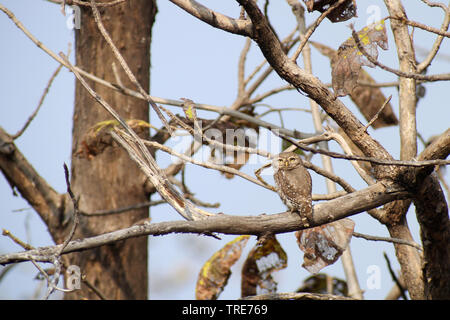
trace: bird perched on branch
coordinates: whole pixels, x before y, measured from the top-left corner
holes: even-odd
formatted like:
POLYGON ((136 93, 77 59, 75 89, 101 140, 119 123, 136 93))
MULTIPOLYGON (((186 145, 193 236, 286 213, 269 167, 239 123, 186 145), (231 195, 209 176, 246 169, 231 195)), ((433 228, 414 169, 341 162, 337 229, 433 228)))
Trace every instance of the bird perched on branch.
POLYGON ((313 216, 312 203, 312 181, 308 170, 304 167, 302 159, 296 153, 290 152, 285 152, 279 154, 272 162, 272 166, 274 170, 274 179, 277 186, 277 191, 280 197, 290 210, 298 213, 307 229, 298 230, 295 234, 299 248, 305 253, 303 267, 312 273, 316 273, 326 266, 334 263, 342 254, 348 246, 351 239, 354 227, 354 223, 350 218, 343 219, 315 227, 309 228, 313 216))
POLYGON ((312 182, 311 177, 308 171, 304 166, 301 157, 293 152, 283 152, 273 159, 272 164, 274 171, 274 179, 277 186, 277 191, 281 199, 292 212, 297 212, 305 223, 309 225, 308 222, 312 220, 312 182))

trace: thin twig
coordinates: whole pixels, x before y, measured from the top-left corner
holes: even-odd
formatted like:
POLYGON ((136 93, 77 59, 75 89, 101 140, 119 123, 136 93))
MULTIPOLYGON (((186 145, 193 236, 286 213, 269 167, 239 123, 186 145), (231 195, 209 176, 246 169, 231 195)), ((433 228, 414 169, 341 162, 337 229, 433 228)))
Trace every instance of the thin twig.
MULTIPOLYGON (((346 155, 351 156, 354 154, 352 150, 347 142, 342 135, 337 132, 331 131, 331 128, 327 128, 327 133, 333 140, 337 142, 345 153, 346 155)), ((351 163, 357 172, 360 176, 368 185, 372 185, 376 182, 368 172, 365 171, 357 161, 351 160, 351 163)))
POLYGON ((65 240, 58 255, 60 257, 61 253, 67 245, 72 239, 76 229, 79 223, 79 215, 78 202, 73 193, 71 189, 70 181, 69 176, 69 171, 67 166, 64 162, 63 168, 64 167, 65 178, 67 189, 67 191, 72 201, 74 209, 73 214, 73 224, 71 230, 69 234, 65 240))
POLYGON ((428 0, 420 0, 429 6, 432 7, 440 7, 444 12, 448 13, 450 10, 450 9, 443 4, 444 3, 436 2, 431 2, 428 0))
MULTIPOLYGON (((433 60, 436 56, 440 48, 442 42, 444 38, 443 36, 438 36, 433 44, 432 48, 425 59, 420 63, 418 64, 416 69, 417 73, 422 73, 431 64, 433 60)), ((441 31, 445 31, 449 29, 448 28, 450 23, 450 10, 447 8, 444 9, 445 16, 444 20, 441 26, 441 31)), ((448 5, 449 7, 450 5, 450 0, 448 5)))
POLYGON ((405 293, 405 289, 403 288, 394 271, 392 268, 390 261, 386 253, 384 252, 383 251, 383 255, 386 261, 388 269, 390 273, 393 280, 399 288, 402 296, 404 300, 408 300, 405 293))
POLYGON ((291 90, 295 89, 292 85, 288 84, 281 87, 271 89, 264 93, 256 95, 254 98, 248 100, 248 104, 251 105, 259 102, 273 95, 287 90, 291 90))
POLYGON ((114 76, 117 83, 120 87, 124 87, 123 83, 121 79, 116 65, 113 61, 111 65, 114 76))
MULTIPOLYGON (((171 2, 187 12, 198 19, 212 26, 213 27, 228 31, 229 32, 245 36, 251 36, 253 32, 253 28, 252 23, 250 19, 234 19, 218 12, 210 9, 194 0, 169 0, 171 2)), ((239 17, 243 17, 242 15, 239 17)))
POLYGON ((208 208, 216 208, 220 207, 220 203, 211 203, 205 202, 195 197, 193 191, 192 193, 188 187, 187 187, 185 179, 186 166, 183 166, 183 167, 181 171, 181 181, 180 181, 176 179, 172 176, 169 177, 169 179, 173 184, 178 186, 182 191, 185 198, 188 199, 194 203, 195 205, 208 208))
POLYGON ((245 43, 244 47, 241 52, 238 65, 238 95, 240 95, 244 94, 245 90, 246 83, 245 82, 245 64, 246 60, 250 47, 251 43, 251 39, 247 37, 245 43))
POLYGON ((100 210, 92 212, 88 212, 80 211, 79 212, 81 215, 89 217, 100 216, 110 215, 114 214, 118 214, 134 210, 153 206, 161 204, 168 203, 164 200, 156 200, 158 201, 153 201, 145 202, 137 204, 109 210, 100 210))
POLYGON ((450 32, 448 32, 438 29, 431 27, 421 23, 400 17, 391 16, 388 18, 399 20, 404 23, 410 26, 416 27, 435 34, 445 37, 450 37, 450 32))
MULTIPOLYGON (((259 103, 254 105, 256 106, 254 107, 258 107, 262 106, 268 108, 268 110, 254 116, 257 118, 261 118, 273 112, 275 112, 279 114, 280 115, 280 119, 282 119, 281 114, 282 112, 291 111, 299 111, 307 113, 311 113, 310 109, 301 108, 289 107, 281 107, 277 108, 265 103, 259 103)), ((284 125, 283 121, 279 121, 281 122, 281 126, 284 127, 284 125)))
MULTIPOLYGON (((330 171, 317 166, 310 162, 303 159, 303 163, 305 167, 314 171, 320 175, 334 182, 339 184, 347 193, 350 193, 356 191, 352 186, 343 179, 332 172, 330 171)), ((330 192, 331 194, 337 191, 332 191, 334 192, 330 192)))
POLYGON ((195 159, 184 154, 179 153, 172 149, 166 146, 153 141, 143 141, 147 145, 159 149, 172 155, 177 157, 183 161, 186 161, 196 165, 202 166, 203 167, 237 175, 245 179, 254 183, 270 190, 274 191, 273 187, 267 185, 252 177, 240 171, 228 166, 216 164, 211 162, 202 162, 195 159))
POLYGON ((205 202, 195 197, 193 194, 189 193, 185 193, 184 195, 186 199, 188 199, 194 203, 195 205, 207 208, 218 208, 220 207, 220 203, 216 202, 217 203, 211 203, 205 202))
POLYGON ((8 237, 17 244, 23 248, 27 250, 31 250, 35 248, 34 247, 24 242, 12 234, 9 230, 5 229, 3 229, 2 234, 3 236, 7 236, 8 237))
POLYGON ((87 280, 85 275, 82 275, 81 280, 86 286, 90 289, 102 300, 109 300, 100 290, 89 281, 87 280))
POLYGON ((367 132, 368 128, 377 120, 380 114, 384 109, 386 106, 390 101, 392 97, 392 95, 390 95, 385 101, 382 105, 378 111, 373 117, 366 125, 364 128, 364 131, 367 132))
POLYGON ((31 114, 22 128, 15 134, 10 137, 14 140, 15 140, 21 136, 25 131, 36 116, 42 106, 45 99, 54 80, 59 73, 62 68, 62 64, 60 64, 55 71, 54 71, 47 84, 36 108, 32 114, 31 114))
POLYGON ((373 241, 381 241, 393 243, 408 245, 413 247, 419 250, 419 251, 423 251, 423 248, 415 242, 409 241, 403 239, 387 237, 375 236, 364 234, 359 233, 357 232, 353 232, 353 236, 358 238, 362 238, 366 240, 373 241))
POLYGON ((320 15, 318 19, 314 22, 312 26, 310 26, 305 34, 293 56, 290 59, 295 62, 302 51, 308 40, 320 24, 326 17, 328 14, 340 5, 347 0, 340 0, 336 2, 320 15))
POLYGON ((2 280, 6 275, 9 271, 10 271, 16 266, 19 264, 11 264, 9 265, 8 265, 2 268, 0 272, 0 284, 2 280))

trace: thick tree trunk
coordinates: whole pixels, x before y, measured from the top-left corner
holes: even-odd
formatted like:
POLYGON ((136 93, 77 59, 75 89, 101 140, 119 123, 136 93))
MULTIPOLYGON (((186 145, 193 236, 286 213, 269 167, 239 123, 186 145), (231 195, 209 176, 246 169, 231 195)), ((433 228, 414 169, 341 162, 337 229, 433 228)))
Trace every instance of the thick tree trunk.
POLYGON ((421 226, 421 237, 424 248, 424 257, 423 276, 425 280, 425 297, 428 299, 450 299, 450 274, 449 270, 450 262, 450 224, 448 214, 448 207, 445 197, 435 173, 425 178, 423 185, 419 190, 415 201, 417 218, 421 226))
MULTIPOLYGON (((75 195, 80 197, 79 208, 85 212, 117 208, 148 201, 149 196, 144 189, 144 177, 135 164, 119 146, 109 143, 102 152, 94 155, 87 153, 85 141, 86 134, 96 123, 112 119, 94 100, 78 82, 76 88, 73 124, 72 172, 72 188, 75 195)), ((146 299, 148 278, 147 265, 147 238, 131 239, 85 252, 70 255, 70 264, 79 266, 85 279, 109 299, 146 299)), ((151 30, 156 12, 156 5, 154 1, 134 0, 110 7, 99 7, 104 26, 143 88, 147 90, 149 86, 151 30)), ((76 33, 76 64, 84 70, 112 82, 120 81, 127 87, 133 87, 114 56, 112 51, 100 33, 93 17, 90 7, 82 8, 81 27, 76 33), (115 62, 120 80, 115 76, 112 65, 115 62)), ((148 209, 144 208, 119 214, 94 217, 82 217, 74 238, 86 237, 130 226, 137 221, 148 217, 148 209)), ((149 112, 148 105, 145 101, 123 95, 93 82, 89 82, 96 92, 109 102, 124 119, 138 119, 149 122, 149 112)), ((66 299, 95 299, 100 297, 82 282, 81 289, 65 296, 66 299)), ((148 137, 148 131, 142 135, 148 137)))

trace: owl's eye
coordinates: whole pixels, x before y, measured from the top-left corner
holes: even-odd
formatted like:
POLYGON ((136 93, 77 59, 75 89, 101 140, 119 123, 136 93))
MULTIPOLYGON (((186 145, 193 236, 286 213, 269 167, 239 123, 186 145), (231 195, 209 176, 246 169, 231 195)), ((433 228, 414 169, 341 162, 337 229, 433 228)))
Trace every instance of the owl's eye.
POLYGON ((296 160, 296 158, 294 157, 292 157, 290 158, 289 159, 290 162, 295 162, 296 160))
POLYGON ((283 163, 284 162, 283 159, 278 159, 279 164, 280 163, 283 163))

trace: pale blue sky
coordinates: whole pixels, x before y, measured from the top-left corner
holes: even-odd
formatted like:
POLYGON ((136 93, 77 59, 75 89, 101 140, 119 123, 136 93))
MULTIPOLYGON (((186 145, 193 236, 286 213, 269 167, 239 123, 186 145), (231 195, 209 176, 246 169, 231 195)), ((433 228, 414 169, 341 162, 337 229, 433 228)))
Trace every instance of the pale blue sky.
MULTIPOLYGON (((153 30, 151 84, 151 95, 171 99, 188 98, 197 102, 229 107, 237 95, 237 62, 245 38, 215 29, 192 17, 168 1, 161 1, 153 30)), ((49 78, 58 65, 55 61, 31 42, 4 14, 0 13, 0 124, 9 134, 18 131, 36 106, 49 78)), ((72 119, 75 80, 72 74, 63 69, 55 81, 40 112, 23 136, 15 142, 37 171, 59 192, 64 192, 65 186, 62 164, 70 162, 72 119)), ((150 255, 150 297, 156 299, 194 299, 195 282, 202 264, 233 236, 224 236, 222 241, 195 235, 171 235, 149 239, 150 255)), ((215 171, 188 165, 186 175, 189 187, 202 201, 222 203, 217 212, 252 215, 276 213, 286 210, 277 195, 239 178, 228 180, 215 171)), ((34 35, 54 52, 67 51, 68 43, 73 43, 74 32, 66 27, 66 17, 61 14, 60 7, 43 0, 0 0, 34 35)), ((353 238, 351 247, 361 286, 367 299, 382 299, 393 285, 382 252, 388 253, 395 270, 399 269, 392 245, 353 238), (379 267, 381 278, 381 289, 367 289, 368 269, 372 264, 379 267)), ((22 198, 13 196, 11 189, 4 178, 0 176, 0 226, 35 246, 51 245, 52 241, 39 217, 22 198)), ((450 113, 448 102, 449 82, 426 84, 426 97, 418 103, 417 120, 418 131, 426 138, 444 132, 449 126, 450 113)), ((32 299, 39 282, 33 279, 38 272, 31 263, 24 263, 15 267, 0 283, 0 299, 32 299)), ((280 293, 296 290, 309 273, 301 267, 302 255, 296 244, 292 233, 277 236, 288 255, 288 268, 275 274, 280 293)), ((350 36, 349 21, 333 25, 326 19, 311 38, 334 48, 350 36)), ((295 19, 285 1, 271 1, 269 14, 273 25, 282 38, 295 27, 295 19)), ((440 9, 428 9, 419 0, 407 0, 408 17, 439 28, 443 17, 440 9)), ((399 137, 397 127, 369 131, 395 158, 399 157, 399 137)), ((382 1, 359 1, 358 18, 353 20, 358 31, 379 8, 381 17, 388 15, 382 1), (367 11, 367 3, 375 5, 374 10, 367 11)), ((272 97, 264 102, 277 107, 309 107, 308 101, 294 90, 272 97)), ((355 231, 380 236, 388 236, 387 229, 363 212, 352 219, 356 222, 355 231)), ((234 267, 229 283, 220 298, 234 299, 239 297, 240 267, 255 240, 251 239, 247 245, 244 255, 234 267)), ((284 122, 288 128, 310 133, 314 130, 308 113, 290 112, 284 114, 284 122)), ((366 185, 345 160, 333 160, 334 171, 359 189, 366 185)), ((331 82, 329 62, 313 49, 313 72, 324 82, 331 82)), ((449 72, 450 44, 445 38, 441 52, 446 56, 435 60, 429 70, 429 74, 449 72)), ((200 1, 206 5, 230 16, 237 17, 240 9, 236 1, 200 1)), ((162 205, 151 209, 153 222, 181 219, 169 205, 162 205)), ((389 48, 387 52, 380 51, 379 60, 395 69, 398 65, 392 33, 389 32, 389 48)), ((420 30, 415 30, 415 43, 422 48, 430 48, 435 38, 420 30)), ((247 75, 262 59, 258 47, 252 44, 247 63, 247 75)), ((22 250, 5 237, 0 237, 0 253, 22 250)), ((277 75, 271 75, 267 81, 257 92, 261 93, 272 87, 284 85, 277 75)), ((394 76, 379 70, 366 68, 379 82, 396 80, 394 76)), ((326 193, 324 179, 312 172, 314 193, 326 193)), ((335 265, 326 268, 322 271, 344 279, 339 260, 335 265)), ((410 210, 408 218, 416 241, 420 241, 414 211, 410 210)), ((398 97, 396 89, 384 89, 385 95, 394 94, 391 103, 398 116, 398 97)), ((364 119, 347 97, 342 99, 364 124, 364 119)), ((167 167, 170 158, 161 154, 156 158, 161 167, 167 167)), ((254 169, 263 164, 259 161, 256 165, 243 167, 243 171, 252 175, 254 169)), ((273 114, 263 118, 279 125, 279 117, 273 114)), ((307 15, 307 25, 319 16, 315 13, 307 15)), ((151 118, 155 126, 160 124, 152 111, 151 118)), ((199 113, 205 117, 214 117, 212 113, 199 113)), ((319 157, 314 157, 315 164, 321 164, 319 157)), ((330 143, 332 150, 340 151, 334 144, 330 143)), ((179 109, 172 107, 172 112, 181 113, 179 109)), ((424 56, 418 54, 419 62, 424 56)))

